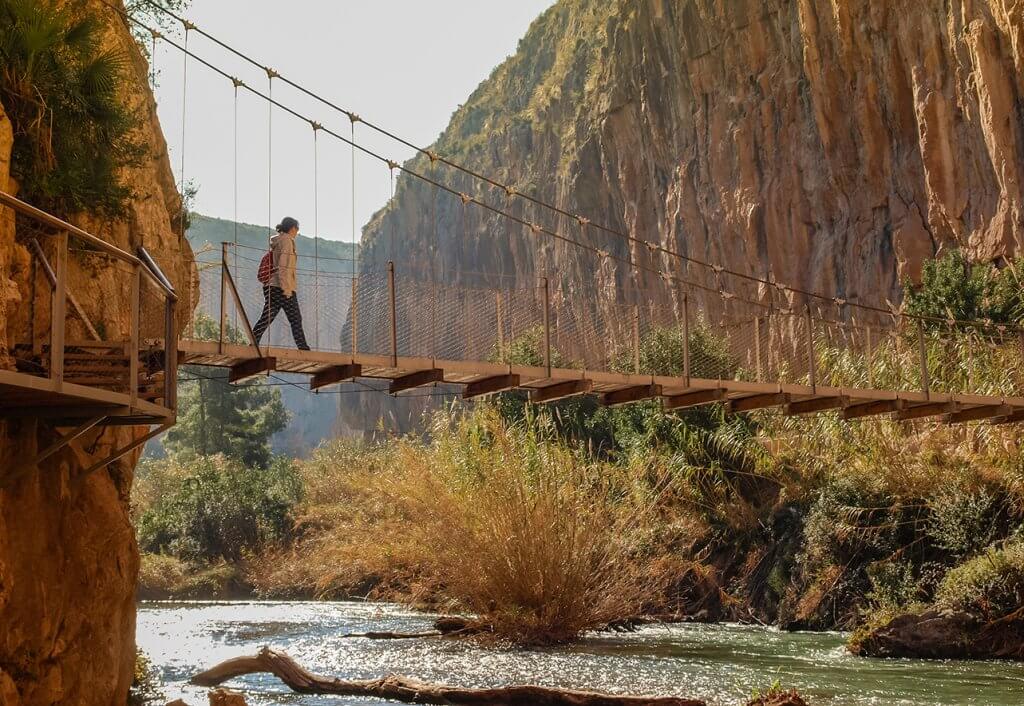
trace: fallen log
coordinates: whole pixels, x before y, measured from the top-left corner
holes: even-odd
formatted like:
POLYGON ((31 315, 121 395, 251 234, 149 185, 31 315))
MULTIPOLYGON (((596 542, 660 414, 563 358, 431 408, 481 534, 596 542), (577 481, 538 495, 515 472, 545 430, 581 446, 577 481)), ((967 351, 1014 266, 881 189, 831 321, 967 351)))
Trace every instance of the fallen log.
POLYGON ((190 681, 196 685, 213 687, 233 678, 249 674, 272 673, 296 693, 372 697, 416 704, 457 704, 463 706, 706 706, 703 701, 672 697, 624 696, 526 685, 494 688, 464 688, 423 682, 391 674, 380 679, 348 681, 314 674, 303 668, 284 652, 265 647, 255 656, 245 656, 227 660, 193 677, 190 681))

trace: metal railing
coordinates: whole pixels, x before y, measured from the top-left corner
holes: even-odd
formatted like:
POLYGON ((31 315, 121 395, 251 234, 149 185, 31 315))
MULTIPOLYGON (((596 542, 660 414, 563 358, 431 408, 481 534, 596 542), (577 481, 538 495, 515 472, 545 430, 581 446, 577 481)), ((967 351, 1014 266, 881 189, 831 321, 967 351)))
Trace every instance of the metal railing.
MULTIPOLYGON (((663 294, 634 292, 637 304, 623 303, 615 291, 583 301, 555 288, 544 278, 532 286, 470 287, 439 283, 405 272, 391 262, 382 272, 326 272, 317 270, 312 258, 299 257, 297 290, 308 342, 314 350, 390 357, 394 366, 400 357, 456 361, 515 362, 541 368, 568 368, 592 371, 707 379, 836 388, 921 393, 929 400, 933 394, 967 394, 1007 397, 1024 395, 1024 338, 1019 328, 983 322, 941 321, 903 314, 868 311, 814 300, 767 305, 680 287, 668 301, 663 294)), ((248 324, 257 321, 264 303, 263 289, 256 276, 260 252, 237 251, 229 244, 199 263, 199 289, 191 295, 198 313, 208 315, 214 327, 198 337, 194 326, 184 336, 256 345, 248 324)), ((283 313, 259 343, 263 350, 295 346, 283 313)))
POLYGON ((176 314, 177 295, 170 282, 146 250, 140 246, 136 256, 0 190, 0 204, 41 227, 26 240, 33 262, 26 330, 10 332, 18 371, 51 380, 54 392, 64 392, 71 384, 123 393, 128 406, 135 412, 141 401, 152 403, 172 417, 176 408, 177 340, 176 314), (87 308, 68 284, 73 273, 91 289, 87 308))

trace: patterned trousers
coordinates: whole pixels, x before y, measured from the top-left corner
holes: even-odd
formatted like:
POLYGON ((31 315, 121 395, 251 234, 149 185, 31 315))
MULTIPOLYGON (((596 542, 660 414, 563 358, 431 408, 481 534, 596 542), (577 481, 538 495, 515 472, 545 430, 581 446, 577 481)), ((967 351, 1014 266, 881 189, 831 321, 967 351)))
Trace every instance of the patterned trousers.
POLYGON ((273 286, 264 286, 264 292, 265 302, 263 310, 259 319, 253 328, 253 332, 258 343, 278 314, 283 308, 291 327, 293 338, 297 347, 302 350, 309 350, 303 330, 302 318, 296 291, 290 296, 285 296, 281 288, 273 286))

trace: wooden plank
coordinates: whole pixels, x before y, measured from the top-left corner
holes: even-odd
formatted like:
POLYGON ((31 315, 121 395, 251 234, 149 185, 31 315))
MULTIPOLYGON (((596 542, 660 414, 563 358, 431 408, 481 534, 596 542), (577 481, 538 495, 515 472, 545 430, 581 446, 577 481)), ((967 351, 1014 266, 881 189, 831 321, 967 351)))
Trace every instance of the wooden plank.
POLYGON ((442 369, 434 368, 435 369, 422 370, 400 376, 392 380, 389 387, 389 394, 396 395, 407 390, 434 383, 443 382, 444 373, 442 369))
POLYGON ((346 364, 331 367, 314 374, 310 382, 310 390, 316 390, 331 385, 336 384, 359 377, 362 372, 362 366, 358 364, 346 364))
POLYGON ((842 412, 844 420, 850 420, 869 416, 886 414, 899 411, 903 408, 905 404, 903 400, 899 399, 893 400, 880 400, 848 406, 842 412))
POLYGON ((232 366, 229 373, 229 383, 235 383, 240 382, 253 377, 276 370, 277 359, 274 357, 261 357, 243 361, 232 366))
POLYGON ((726 390, 720 388, 703 390, 666 397, 664 400, 664 410, 671 410, 688 408, 722 401, 725 398, 726 390))
POLYGON ((843 408, 849 405, 849 398, 845 396, 831 396, 791 402, 785 406, 784 413, 788 416, 796 416, 815 413, 832 409, 843 408))
POLYGON ((650 385, 634 386, 617 390, 610 391, 602 394, 599 399, 600 403, 605 406, 616 406, 658 397, 662 396, 662 389, 661 385, 651 384, 650 385))
POLYGON ((477 397, 501 392, 517 388, 520 384, 520 376, 513 374, 493 376, 467 383, 462 395, 463 399, 471 399, 477 397))
POLYGON ((950 424, 962 423, 992 418, 1009 416, 1014 413, 1014 409, 1008 405, 997 404, 975 407, 949 414, 944 421, 950 424))
POLYGON ((790 403, 790 395, 786 393, 770 393, 768 394, 755 395, 731 399, 727 400, 727 410, 732 413, 736 413, 780 406, 790 403))
POLYGON ((583 394, 587 394, 591 391, 593 383, 589 380, 570 380, 539 388, 531 388, 530 401, 535 404, 547 403, 583 394))

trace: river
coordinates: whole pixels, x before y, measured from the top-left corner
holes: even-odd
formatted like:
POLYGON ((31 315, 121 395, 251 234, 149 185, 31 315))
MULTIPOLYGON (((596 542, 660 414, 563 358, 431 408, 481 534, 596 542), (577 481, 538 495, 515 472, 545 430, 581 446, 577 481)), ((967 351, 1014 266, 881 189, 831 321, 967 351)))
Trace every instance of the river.
MULTIPOLYGON (((186 685, 190 675, 228 657, 255 653, 262 644, 284 649, 310 670, 344 678, 369 678, 397 672, 424 680, 475 686, 528 683, 639 694, 677 695, 705 699, 714 704, 738 704, 756 688, 779 680, 784 686, 798 688, 812 705, 843 706, 883 705, 1018 706, 1024 702, 1024 665, 1015 663, 860 659, 846 654, 841 633, 786 633, 758 627, 727 625, 650 626, 631 634, 595 636, 572 646, 548 650, 484 649, 462 641, 430 639, 383 641, 338 638, 340 634, 373 630, 415 631, 429 628, 432 617, 389 604, 338 602, 159 602, 139 604, 137 642, 158 670, 168 699, 181 698, 192 706, 206 706, 205 690, 186 685)), ((275 677, 251 676, 228 685, 245 693, 251 706, 283 705, 382 704, 379 700, 293 695, 275 677)))

